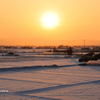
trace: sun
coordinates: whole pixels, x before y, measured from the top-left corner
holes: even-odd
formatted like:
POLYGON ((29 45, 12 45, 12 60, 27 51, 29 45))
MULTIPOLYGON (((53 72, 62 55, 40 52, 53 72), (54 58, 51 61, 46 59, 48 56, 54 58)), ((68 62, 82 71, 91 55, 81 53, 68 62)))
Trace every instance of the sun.
POLYGON ((47 28, 53 28, 59 25, 59 20, 60 22, 59 17, 55 12, 47 12, 45 13, 44 13, 41 19, 42 25, 47 28))

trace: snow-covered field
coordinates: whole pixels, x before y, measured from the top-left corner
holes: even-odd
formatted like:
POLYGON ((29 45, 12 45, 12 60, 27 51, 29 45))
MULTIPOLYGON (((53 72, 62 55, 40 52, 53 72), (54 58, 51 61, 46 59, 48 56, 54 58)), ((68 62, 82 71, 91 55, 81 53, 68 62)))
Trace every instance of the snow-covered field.
POLYGON ((100 66, 98 65, 89 65, 89 63, 85 66, 79 65, 78 59, 76 58, 64 58, 64 56, 60 55, 31 55, 31 53, 29 57, 29 55, 23 56, 24 54, 22 56, 16 57, 0 57, 0 100, 100 100, 100 66))

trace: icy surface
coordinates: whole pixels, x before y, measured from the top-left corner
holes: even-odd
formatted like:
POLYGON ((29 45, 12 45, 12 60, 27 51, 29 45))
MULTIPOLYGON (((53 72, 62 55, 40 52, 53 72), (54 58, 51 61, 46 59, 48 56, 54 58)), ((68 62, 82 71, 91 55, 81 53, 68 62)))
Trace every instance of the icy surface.
POLYGON ((29 56, 29 54, 24 55, 26 56, 21 55, 20 57, 1 57, 0 60, 0 100, 100 100, 100 66, 98 65, 93 65, 89 64, 85 66, 79 65, 78 59, 76 58, 66 58, 62 55, 33 55, 29 56), (8 92, 2 92, 2 90, 8 90, 8 92))

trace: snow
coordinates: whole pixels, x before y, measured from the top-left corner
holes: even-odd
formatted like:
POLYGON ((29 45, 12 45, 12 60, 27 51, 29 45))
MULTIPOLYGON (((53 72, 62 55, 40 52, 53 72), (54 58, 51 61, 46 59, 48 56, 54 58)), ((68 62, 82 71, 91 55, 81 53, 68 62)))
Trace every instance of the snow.
POLYGON ((76 58, 50 57, 49 59, 46 55, 46 57, 41 56, 37 58, 32 58, 32 60, 29 59, 31 58, 24 59, 20 61, 16 58, 17 60, 11 61, 5 62, 1 61, 0 64, 0 90, 8 90, 8 92, 0 92, 0 100, 100 100, 100 66, 94 65, 85 65, 87 66, 78 65, 78 59, 76 58), (9 70, 3 71, 1 70, 5 68, 9 68, 9 70), (15 67, 20 67, 18 70, 14 70, 15 67), (26 68, 25 70, 24 66, 30 67, 28 68, 30 69, 26 68), (31 69, 29 68, 32 66, 33 66, 31 69), (13 68, 12 70, 10 69, 13 68))

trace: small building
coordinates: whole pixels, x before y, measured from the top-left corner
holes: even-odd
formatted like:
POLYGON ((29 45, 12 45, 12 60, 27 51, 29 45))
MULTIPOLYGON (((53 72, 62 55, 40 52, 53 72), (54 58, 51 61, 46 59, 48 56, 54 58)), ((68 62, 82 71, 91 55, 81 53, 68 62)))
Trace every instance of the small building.
POLYGON ((81 51, 88 52, 92 51, 92 48, 91 50, 88 46, 87 48, 81 48, 81 51))

